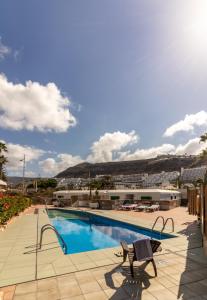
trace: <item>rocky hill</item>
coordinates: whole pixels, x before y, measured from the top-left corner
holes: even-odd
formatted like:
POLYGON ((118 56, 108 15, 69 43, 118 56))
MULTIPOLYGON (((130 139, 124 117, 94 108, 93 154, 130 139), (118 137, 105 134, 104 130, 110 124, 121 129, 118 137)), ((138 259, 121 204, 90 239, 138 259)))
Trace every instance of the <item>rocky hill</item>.
POLYGON ((109 162, 105 163, 97 163, 93 164, 86 162, 77 165, 73 167, 68 168, 62 172, 56 175, 57 178, 78 177, 87 178, 90 172, 91 177, 95 177, 97 175, 112 175, 131 174, 146 173, 150 174, 157 173, 164 171, 180 171, 182 167, 187 168, 195 167, 207 164, 207 160, 201 159, 195 156, 161 156, 156 158, 150 159, 139 160, 129 161, 109 162))

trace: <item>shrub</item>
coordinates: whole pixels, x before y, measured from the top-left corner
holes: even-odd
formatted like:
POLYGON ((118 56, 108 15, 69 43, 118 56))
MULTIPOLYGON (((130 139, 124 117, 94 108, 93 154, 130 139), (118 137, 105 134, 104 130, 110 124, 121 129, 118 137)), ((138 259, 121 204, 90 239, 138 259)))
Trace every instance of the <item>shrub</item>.
POLYGON ((14 216, 17 215, 31 205, 31 199, 28 198, 23 196, 5 196, 0 198, 0 223, 1 225, 4 224, 10 219, 14 216))

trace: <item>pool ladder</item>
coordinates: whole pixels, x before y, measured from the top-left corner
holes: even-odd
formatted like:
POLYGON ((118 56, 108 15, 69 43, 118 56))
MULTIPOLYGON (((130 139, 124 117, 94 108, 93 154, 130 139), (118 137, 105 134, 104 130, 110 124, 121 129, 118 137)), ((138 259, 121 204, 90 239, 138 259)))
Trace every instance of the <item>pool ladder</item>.
POLYGON ((161 230, 160 231, 160 236, 162 232, 163 234, 164 228, 165 230, 166 224, 167 224, 169 220, 171 220, 172 226, 172 232, 174 232, 174 222, 173 218, 169 217, 171 218, 167 218, 166 221, 163 216, 158 216, 153 224, 151 231, 153 232, 153 231, 155 227, 155 226, 160 218, 162 219, 163 225, 161 230))
POLYGON ((64 252, 66 255, 67 251, 67 246, 65 242, 61 236, 55 228, 55 227, 50 224, 47 224, 43 225, 41 229, 40 238, 39 249, 43 248, 42 247, 43 234, 46 230, 50 230, 49 229, 54 231, 59 239, 60 239, 63 245, 64 252))

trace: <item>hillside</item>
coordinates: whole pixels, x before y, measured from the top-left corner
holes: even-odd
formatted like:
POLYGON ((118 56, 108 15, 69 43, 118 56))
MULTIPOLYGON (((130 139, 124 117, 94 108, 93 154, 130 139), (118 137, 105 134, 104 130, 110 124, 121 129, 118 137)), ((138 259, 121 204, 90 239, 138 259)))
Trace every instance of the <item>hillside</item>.
POLYGON ((77 165, 73 167, 68 168, 55 176, 59 178, 76 177, 88 177, 90 172, 91 177, 98 175, 110 174, 111 175, 129 174, 146 173, 152 174, 153 173, 158 173, 164 171, 180 171, 181 167, 186 168, 196 167, 207 163, 207 161, 194 156, 181 157, 177 156, 164 156, 156 158, 140 160, 128 161, 111 162, 103 163, 97 163, 93 164, 85 162, 77 165))

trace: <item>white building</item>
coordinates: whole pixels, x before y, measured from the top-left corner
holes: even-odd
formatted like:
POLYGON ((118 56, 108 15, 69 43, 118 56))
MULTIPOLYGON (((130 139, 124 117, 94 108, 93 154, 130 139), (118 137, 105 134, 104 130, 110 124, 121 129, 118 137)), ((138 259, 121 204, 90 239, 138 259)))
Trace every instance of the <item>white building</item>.
POLYGON ((1 180, 0 181, 0 192, 2 192, 6 191, 7 187, 7 183, 5 181, 1 180))
MULTIPOLYGON (((165 210, 173 208, 180 205, 181 195, 180 191, 174 190, 150 189, 128 189, 124 190, 99 190, 98 193, 100 201, 109 201, 113 204, 118 202, 122 203, 127 200, 133 201, 135 203, 147 203, 151 204, 158 203, 160 204, 161 209, 165 209, 165 210)), ((90 190, 73 190, 69 191, 65 190, 66 191, 57 191, 53 193, 53 199, 59 200, 63 200, 69 203, 67 205, 71 205, 72 201, 81 201, 81 203, 84 203, 84 207, 89 201, 90 190)), ((92 197, 97 192, 94 190, 92 192, 92 197)))

